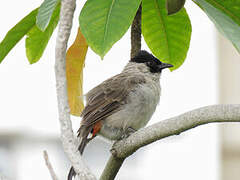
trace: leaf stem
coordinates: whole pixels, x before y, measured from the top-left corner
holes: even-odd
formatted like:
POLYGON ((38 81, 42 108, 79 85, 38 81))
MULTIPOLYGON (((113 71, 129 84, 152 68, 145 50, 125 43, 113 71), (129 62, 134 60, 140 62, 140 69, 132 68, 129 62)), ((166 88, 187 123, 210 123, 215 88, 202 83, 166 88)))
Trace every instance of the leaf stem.
POLYGON ((132 24, 131 29, 131 58, 133 58, 141 49, 141 17, 142 5, 140 5, 135 17, 132 24))

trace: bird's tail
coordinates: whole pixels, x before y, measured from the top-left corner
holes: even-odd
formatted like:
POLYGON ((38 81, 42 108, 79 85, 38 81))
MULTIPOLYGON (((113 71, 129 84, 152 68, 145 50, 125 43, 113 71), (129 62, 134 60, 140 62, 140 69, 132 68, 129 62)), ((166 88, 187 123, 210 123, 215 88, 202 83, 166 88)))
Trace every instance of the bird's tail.
MULTIPOLYGON (((78 137, 80 137, 80 144, 78 148, 78 150, 80 153, 82 155, 85 148, 87 144, 92 138, 88 139, 88 134, 91 132, 92 128, 92 127, 87 128, 82 126, 81 126, 79 130, 78 131, 78 137)), ((73 178, 76 174, 76 173, 73 167, 71 167, 68 175, 68 180, 72 180, 73 178)))
POLYGON ((76 175, 75 171, 73 167, 71 167, 69 172, 68 175, 68 180, 72 180, 72 178, 76 175))

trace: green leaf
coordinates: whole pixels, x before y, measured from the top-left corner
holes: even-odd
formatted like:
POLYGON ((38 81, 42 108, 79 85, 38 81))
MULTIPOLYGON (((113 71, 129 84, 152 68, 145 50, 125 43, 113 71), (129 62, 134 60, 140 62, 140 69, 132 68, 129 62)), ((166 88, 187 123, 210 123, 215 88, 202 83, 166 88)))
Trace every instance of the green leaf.
POLYGON ((184 6, 185 2, 185 0, 167 0, 167 4, 165 5, 167 5, 167 9, 168 15, 174 14, 181 10, 184 6))
POLYGON ((60 4, 58 4, 53 13, 52 17, 46 30, 43 33, 36 25, 27 33, 27 37, 25 42, 26 50, 27 57, 30 64, 36 63, 41 57, 45 49, 52 34, 58 23, 60 10, 60 4))
POLYGON ((79 20, 80 22, 80 27, 84 36, 86 39, 88 44, 92 49, 94 51, 98 54, 103 58, 104 56, 113 45, 117 41, 122 37, 127 30, 131 24, 134 18, 138 8, 142 0, 88 0, 85 4, 80 14, 79 20))
POLYGON ((220 32, 233 43, 233 44, 240 54, 240 0, 211 0, 195 0, 194 2, 200 6, 205 12, 215 25, 220 32))
POLYGON ((49 23, 52 16, 54 10, 57 5, 60 1, 61 0, 44 0, 44 1, 41 5, 38 12, 36 20, 36 24, 40 30, 45 31, 49 23))
POLYGON ((184 8, 183 8, 177 13, 168 17, 167 12, 165 5, 165 0, 143 0, 142 5, 142 32, 145 40, 148 46, 156 57, 165 62, 175 66, 170 70, 178 69, 184 61, 189 47, 191 35, 191 24, 188 16, 184 8))
POLYGON ((5 57, 11 50, 21 39, 35 24, 37 12, 38 12, 38 8, 34 10, 26 16, 19 22, 9 31, 8 32, 1 43, 0 44, 0 64, 2 61, 5 57))

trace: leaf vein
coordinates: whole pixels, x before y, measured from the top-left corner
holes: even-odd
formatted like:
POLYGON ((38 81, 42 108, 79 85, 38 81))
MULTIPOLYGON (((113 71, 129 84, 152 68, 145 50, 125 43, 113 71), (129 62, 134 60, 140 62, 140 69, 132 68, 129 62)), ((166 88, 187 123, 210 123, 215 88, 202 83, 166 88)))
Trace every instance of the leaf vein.
POLYGON ((169 46, 168 39, 167 35, 166 26, 164 22, 163 18, 160 12, 160 8, 158 2, 157 4, 157 0, 154 0, 155 7, 159 10, 157 11, 159 18, 160 16, 160 21, 162 21, 163 30, 165 35, 165 40, 167 49, 168 59, 169 61, 170 59, 169 46))
POLYGON ((102 44, 105 44, 106 39, 108 31, 108 27, 111 11, 112 13, 113 6, 115 2, 115 0, 112 0, 112 2, 110 8, 108 10, 107 16, 106 23, 104 27, 104 35, 102 44))
POLYGON ((211 4, 213 4, 218 8, 230 16, 234 19, 236 20, 234 21, 238 21, 237 22, 240 26, 240 18, 235 15, 235 14, 230 11, 225 7, 221 4, 219 3, 215 0, 208 0, 208 1, 213 3, 211 4))

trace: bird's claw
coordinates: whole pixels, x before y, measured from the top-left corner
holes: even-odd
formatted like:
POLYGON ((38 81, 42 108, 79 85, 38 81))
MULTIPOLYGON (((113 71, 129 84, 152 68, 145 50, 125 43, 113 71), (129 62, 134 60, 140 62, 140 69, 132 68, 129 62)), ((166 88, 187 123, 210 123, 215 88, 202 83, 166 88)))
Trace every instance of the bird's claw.
POLYGON ((135 128, 129 127, 128 127, 125 132, 122 136, 121 139, 123 139, 127 138, 132 134, 136 132, 138 130, 133 129, 135 128))

